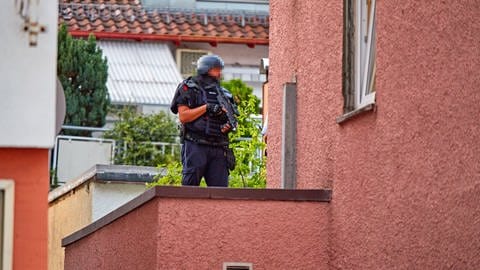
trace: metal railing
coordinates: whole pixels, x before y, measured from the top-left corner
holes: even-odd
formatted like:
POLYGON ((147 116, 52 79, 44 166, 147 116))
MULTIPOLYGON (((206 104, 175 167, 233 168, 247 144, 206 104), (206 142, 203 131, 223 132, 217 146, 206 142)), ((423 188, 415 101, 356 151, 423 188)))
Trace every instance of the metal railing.
MULTIPOLYGON (((108 139, 101 137, 90 137, 67 135, 58 135, 55 139, 55 143, 52 152, 51 169, 52 173, 51 178, 51 185, 54 186, 64 183, 69 180, 61 179, 58 176, 64 174, 60 170, 69 170, 76 171, 80 170, 85 171, 94 165, 85 161, 85 157, 89 155, 98 155, 98 153, 105 154, 105 149, 103 144, 107 143, 111 145, 108 154, 108 158, 103 158, 96 156, 91 156, 95 158, 103 160, 107 164, 114 164, 115 156, 119 146, 124 152, 128 150, 129 146, 125 143, 118 144, 120 143, 113 139, 108 139), (61 142, 66 142, 78 142, 80 146, 72 146, 69 150, 60 149, 66 145, 61 142), (73 166, 76 168, 59 168, 59 162, 63 167, 67 162, 69 166, 73 166), (81 143, 92 143, 87 147, 81 147, 81 143), (96 149, 94 144, 98 144, 100 146, 96 149), (72 164, 76 162, 81 164, 72 164), (78 156, 78 160, 74 159, 78 156), (99 148, 102 146, 103 150, 99 148)), ((170 155, 173 157, 180 152, 180 143, 154 142, 144 142, 156 146, 161 155, 170 155)), ((63 125, 61 129, 66 130, 88 131, 102 133, 111 130, 108 128, 86 127, 63 125)))

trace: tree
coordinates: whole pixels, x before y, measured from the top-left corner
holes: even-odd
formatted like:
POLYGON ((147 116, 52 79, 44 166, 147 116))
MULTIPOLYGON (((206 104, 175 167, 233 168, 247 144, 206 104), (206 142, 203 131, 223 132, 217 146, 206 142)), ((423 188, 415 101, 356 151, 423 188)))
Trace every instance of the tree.
MULTIPOLYGON (((239 112, 238 121, 238 126, 237 131, 229 133, 230 141, 230 146, 233 150, 237 161, 235 169, 230 174, 229 187, 249 187, 264 188, 266 184, 265 158, 263 152, 265 145, 260 134, 261 130, 259 124, 251 116, 258 113, 259 99, 252 94, 251 88, 246 85, 242 81, 234 80, 235 87, 233 88, 232 93, 237 103, 239 112)), ((224 87, 228 88, 228 83, 224 83, 224 87)))
POLYGON ((259 114, 260 112, 260 99, 254 95, 253 94, 253 88, 247 85, 242 81, 239 79, 233 79, 229 81, 222 81, 222 86, 230 91, 234 97, 234 99, 237 104, 241 104, 243 100, 250 100, 250 101, 253 105, 253 109, 252 113, 255 114, 259 114))
MULTIPOLYGON (((240 115, 238 117, 238 127, 236 132, 229 133, 230 141, 230 146, 234 151, 236 159, 236 166, 234 170, 230 172, 229 183, 229 187, 247 187, 264 188, 266 184, 265 157, 262 155, 265 144, 262 140, 259 126, 251 116, 258 112, 259 99, 253 95, 252 89, 239 80, 233 80, 226 82, 221 82, 223 86, 231 91, 237 103, 240 115)), ((160 185, 181 185, 181 163, 177 161, 169 164, 163 164, 159 167, 166 168, 167 172, 165 175, 158 175, 155 182, 146 185, 149 187, 160 185)), ((202 181, 203 186, 205 181, 202 181)))
MULTIPOLYGON (((102 50, 96 46, 95 37, 91 34, 87 40, 79 39, 75 39, 69 34, 65 25, 61 25, 58 35, 58 44, 57 75, 64 89, 66 101, 66 114, 64 123, 68 125, 79 126, 100 127, 104 125, 110 102, 106 85, 107 79, 107 59, 102 57, 102 50)), ((83 131, 65 131, 65 134, 89 136, 91 132, 83 131)))
POLYGON ((176 122, 171 116, 164 112, 148 115, 137 114, 132 110, 127 109, 119 112, 119 121, 115 122, 113 129, 104 133, 103 137, 116 140, 116 151, 114 160, 115 164, 147 166, 155 166, 162 164, 169 163, 179 158, 179 147, 173 148, 174 156, 171 155, 173 145, 161 146, 155 144, 156 142, 167 143, 175 143, 178 135, 178 131, 176 122))

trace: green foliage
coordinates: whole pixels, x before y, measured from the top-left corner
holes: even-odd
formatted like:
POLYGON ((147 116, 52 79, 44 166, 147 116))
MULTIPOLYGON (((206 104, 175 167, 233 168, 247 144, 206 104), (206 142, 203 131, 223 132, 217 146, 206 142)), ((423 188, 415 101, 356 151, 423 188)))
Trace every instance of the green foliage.
MULTIPOLYGON (((90 35, 88 40, 79 39, 75 39, 69 34, 65 25, 61 25, 58 35, 58 44, 57 75, 64 89, 66 100, 66 109, 65 124, 70 125, 79 126, 100 127, 104 125, 110 101, 106 85, 107 79, 107 60, 103 58, 101 49, 96 46, 96 42, 94 36, 90 35)), ((76 135, 89 136, 91 132, 85 131, 66 131, 65 134, 76 135)))
MULTIPOLYGON (((229 133, 230 141, 230 146, 234 151, 237 163, 235 169, 230 174, 229 187, 245 187, 264 188, 266 184, 265 158, 262 153, 265 146, 260 133, 261 131, 257 122, 252 119, 251 115, 256 114, 258 106, 257 99, 251 92, 243 97, 234 95, 235 99, 240 101, 238 105, 239 114, 238 119, 239 124, 236 132, 229 133)), ((238 93, 244 93, 241 89, 238 93)))
POLYGON ((182 165, 179 161, 175 161, 168 164, 162 164, 158 166, 158 169, 161 170, 165 169, 166 170, 166 174, 164 175, 160 174, 154 177, 155 181, 156 182, 148 183, 146 184, 148 188, 159 185, 172 185, 177 186, 181 185, 182 179, 182 165))
MULTIPOLYGON (((156 186, 170 185, 171 186, 180 186, 182 182, 182 165, 180 161, 174 161, 167 164, 161 164, 156 167, 160 171, 164 170, 167 172, 164 174, 160 173, 154 177, 154 182, 150 183, 146 183, 147 188, 150 188, 156 186)), ((205 188, 206 184, 205 181, 202 179, 200 186, 205 188)))
POLYGON ((161 150, 161 146, 156 146, 151 142, 175 143, 178 131, 176 122, 171 116, 164 112, 160 112, 156 114, 148 115, 141 115, 136 113, 132 110, 124 110, 119 113, 119 121, 115 122, 113 130, 105 132, 104 137, 116 140, 117 144, 115 156, 114 160, 116 164, 147 166, 156 166, 160 164, 171 162, 179 157, 179 150, 177 146, 173 148, 175 155, 174 157, 171 156, 172 146, 166 146, 163 154, 161 150))
MULTIPOLYGON (((230 147, 234 149, 234 153, 237 161, 235 169, 230 172, 229 187, 242 187, 265 188, 266 184, 265 158, 262 154, 265 146, 260 134, 260 130, 257 124, 250 116, 257 113, 259 101, 257 97, 252 94, 252 89, 239 80, 233 80, 221 84, 228 89, 229 85, 235 85, 235 89, 232 93, 237 101, 238 109, 240 114, 238 118, 238 125, 237 132, 230 132, 230 147)), ((164 176, 160 176, 152 183, 148 186, 163 185, 181 185, 181 162, 177 162, 167 165, 167 174, 164 176)), ((201 184, 204 185, 204 180, 201 184)))
POLYGON ((222 86, 230 91, 234 97, 234 99, 237 104, 241 104, 242 102, 243 101, 248 100, 253 103, 253 109, 252 113, 255 114, 259 114, 260 112, 260 99, 253 94, 253 88, 248 86, 244 82, 239 79, 232 79, 234 80, 226 81, 222 81, 222 86))

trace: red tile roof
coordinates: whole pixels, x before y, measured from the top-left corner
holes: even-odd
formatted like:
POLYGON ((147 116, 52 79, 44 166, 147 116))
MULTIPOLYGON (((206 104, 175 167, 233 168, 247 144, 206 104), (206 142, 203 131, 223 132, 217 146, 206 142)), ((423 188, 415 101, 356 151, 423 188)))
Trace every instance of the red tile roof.
POLYGON ((251 46, 258 45, 268 45, 269 14, 236 14, 232 12, 215 12, 203 10, 174 10, 146 9, 140 4, 140 0, 60 0, 59 7, 59 23, 65 23, 73 36, 87 36, 93 32, 97 38, 110 38, 144 40, 168 40, 176 43, 185 42, 208 42, 214 45, 218 43, 239 43, 251 46))

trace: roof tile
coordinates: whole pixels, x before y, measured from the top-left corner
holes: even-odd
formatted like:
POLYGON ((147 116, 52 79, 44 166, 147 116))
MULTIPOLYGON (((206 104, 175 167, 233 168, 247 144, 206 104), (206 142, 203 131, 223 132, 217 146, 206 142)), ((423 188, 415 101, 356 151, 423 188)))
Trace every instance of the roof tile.
POLYGON ((60 0, 59 7, 59 23, 65 23, 71 31, 87 31, 95 33, 105 32, 172 36, 183 36, 220 38, 224 39, 233 38, 237 40, 243 40, 247 43, 253 40, 261 40, 268 43, 269 31, 269 14, 253 14, 215 11, 199 10, 146 9, 140 4, 140 0, 60 0))

